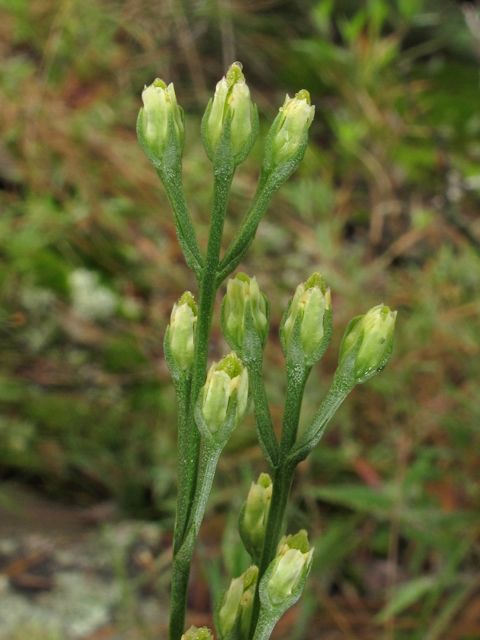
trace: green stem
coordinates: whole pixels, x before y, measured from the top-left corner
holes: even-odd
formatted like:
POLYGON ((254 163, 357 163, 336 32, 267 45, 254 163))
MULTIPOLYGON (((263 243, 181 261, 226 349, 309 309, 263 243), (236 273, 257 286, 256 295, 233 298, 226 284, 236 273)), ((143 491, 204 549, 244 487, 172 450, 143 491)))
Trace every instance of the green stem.
POLYGON ((220 265, 219 273, 217 277, 219 286, 223 280, 234 271, 241 261, 253 241, 258 226, 274 194, 280 188, 274 183, 269 181, 266 173, 262 171, 259 178, 255 195, 249 211, 246 215, 239 229, 231 243, 220 265))
POLYGON ((222 448, 215 443, 206 442, 204 448, 198 481, 198 489, 193 503, 187 528, 187 533, 180 549, 174 559, 171 598, 170 621, 169 636, 170 640, 180 640, 184 632, 185 619, 187 603, 188 585, 191 563, 196 539, 204 514, 209 494, 211 490, 217 464, 222 448))
POLYGON ((179 243, 186 260, 187 264, 195 273, 198 280, 202 277, 203 259, 196 237, 195 231, 188 211, 183 190, 182 181, 182 169, 181 160, 172 163, 171 165, 165 164, 166 168, 159 169, 158 174, 164 185, 168 199, 174 213, 174 218, 176 233, 179 243))
POLYGON ((253 639, 254 640, 267 640, 270 638, 277 621, 277 619, 267 612, 262 611, 261 609, 253 639))
POLYGON ((254 412, 259 440, 264 454, 273 468, 278 464, 279 446, 275 434, 262 375, 262 354, 260 346, 260 351, 257 357, 249 358, 245 358, 245 364, 249 373, 250 386, 254 403, 254 412))
POLYGON ((320 440, 325 430, 328 423, 354 386, 355 382, 351 376, 346 375, 342 375, 342 371, 338 369, 334 377, 332 385, 313 420, 299 439, 292 448, 288 456, 288 462, 295 466, 305 459, 320 440))
POLYGON ((177 394, 178 414, 178 462, 177 466, 178 474, 178 488, 176 518, 174 535, 173 554, 175 558, 181 545, 186 521, 188 516, 189 490, 189 481, 188 466, 185 462, 190 446, 189 408, 191 395, 191 379, 185 379, 176 382, 175 386, 177 394))
POLYGON ((280 447, 281 451, 281 459, 285 460, 296 441, 300 414, 305 385, 309 375, 311 368, 289 366, 287 362, 287 386, 284 417, 281 441, 280 447))
MULTIPOLYGON (((181 521, 177 519, 178 532, 177 539, 177 549, 184 546, 189 529, 196 491, 201 439, 195 423, 194 413, 196 400, 205 382, 210 332, 217 288, 216 281, 228 196, 234 170, 233 165, 214 166, 214 194, 208 247, 200 285, 200 296, 196 335, 192 386, 189 409, 187 432, 183 460, 186 464, 185 483, 183 494, 179 494, 179 500, 183 500, 182 505, 178 504, 177 511, 182 517, 181 521)), ((180 640, 183 632, 191 555, 187 563, 179 559, 178 564, 174 558, 170 627, 170 640, 180 640)))

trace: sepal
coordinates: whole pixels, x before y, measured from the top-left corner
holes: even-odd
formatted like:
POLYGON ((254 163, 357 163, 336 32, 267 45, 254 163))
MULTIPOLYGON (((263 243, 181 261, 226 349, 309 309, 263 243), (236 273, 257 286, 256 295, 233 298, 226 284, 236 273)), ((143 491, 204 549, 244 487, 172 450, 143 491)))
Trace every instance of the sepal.
POLYGON ((190 372, 182 369, 177 362, 172 353, 170 345, 170 326, 168 325, 165 332, 163 347, 164 347, 164 357, 173 380, 175 384, 180 383, 184 383, 190 379, 190 372))
POLYGON ((273 485, 270 476, 265 473, 261 473, 256 484, 252 482, 247 499, 242 507, 239 518, 239 533, 245 548, 251 556, 254 563, 259 564, 262 552, 266 528, 272 495, 273 485))
POLYGON ((241 422, 248 410, 250 401, 248 374, 247 370, 234 351, 217 363, 213 363, 208 373, 206 382, 197 399, 195 409, 195 419, 199 430, 205 439, 220 446, 224 445, 237 425, 241 422))
POLYGON ((394 339, 393 335, 397 312, 392 312, 388 307, 381 304, 369 310, 365 315, 356 317, 351 320, 345 332, 340 348, 338 369, 346 372, 350 367, 350 373, 357 384, 365 382, 383 370, 387 363, 392 353, 394 339), (353 353, 354 357, 347 358, 353 353))
POLYGON ((294 536, 284 536, 280 542, 277 552, 277 556, 270 564, 259 585, 259 593, 262 611, 261 616, 267 615, 276 622, 286 610, 295 604, 302 594, 312 564, 313 548, 309 548, 306 532, 303 530, 294 536))
POLYGON ((235 63, 230 66, 225 77, 217 83, 214 99, 210 100, 202 119, 201 132, 203 142, 207 157, 218 167, 231 162, 235 167, 245 160, 254 145, 258 133, 259 125, 257 108, 252 103, 249 90, 242 72, 242 67, 240 63, 235 63))
POLYGON ((237 578, 232 580, 229 588, 225 593, 215 609, 214 616, 214 625, 220 640, 248 640, 248 636, 253 606, 253 602, 258 574, 258 567, 252 564, 243 574, 237 578))
POLYGON ((310 368, 323 356, 330 342, 332 330, 332 314, 330 289, 326 287, 322 277, 316 271, 305 283, 301 283, 297 288, 293 298, 289 302, 282 318, 280 326, 280 338, 282 349, 289 365, 310 368))
POLYGON ((309 102, 308 92, 302 90, 292 99, 287 95, 284 104, 280 109, 268 133, 265 144, 264 160, 262 168, 262 173, 267 175, 273 182, 279 186, 284 183, 297 167, 303 158, 308 145, 308 133, 314 114, 314 107, 307 106, 311 110, 306 118, 300 113, 295 113, 291 103, 304 102, 309 102), (279 145, 279 138, 284 138, 285 145, 279 145), (287 141, 290 135, 290 142, 287 141))
POLYGON ((268 336, 269 326, 269 302, 266 296, 260 290, 255 277, 249 278, 245 273, 238 273, 235 277, 229 280, 227 286, 227 292, 222 301, 221 312, 221 326, 222 332, 230 347, 239 353, 246 362, 245 343, 249 341, 249 334, 253 331, 256 335, 261 346, 260 353, 254 357, 261 357, 261 352, 265 347, 268 336))
MULTIPOLYGON (((137 136, 141 146, 151 163, 157 171, 163 171, 164 167, 168 167, 173 163, 181 162, 181 158, 183 153, 184 139, 184 111, 176 102, 173 85, 169 85, 164 92, 168 99, 168 105, 160 114, 166 121, 161 123, 156 134, 155 139, 147 133, 148 120, 147 107, 141 107, 137 120, 137 136), (174 99, 172 99, 170 94, 172 94, 174 99)), ((154 85, 145 89, 149 91, 154 85)))

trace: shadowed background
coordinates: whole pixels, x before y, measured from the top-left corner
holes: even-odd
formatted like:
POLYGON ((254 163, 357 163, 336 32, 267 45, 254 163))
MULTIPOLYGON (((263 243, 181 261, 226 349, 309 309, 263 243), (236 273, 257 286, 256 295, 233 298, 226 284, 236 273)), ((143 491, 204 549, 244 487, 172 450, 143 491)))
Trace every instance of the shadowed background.
MULTIPOLYGON (((230 63, 240 59, 261 119, 259 141, 233 181, 224 245, 232 238, 253 195, 262 158, 262 141, 286 93, 309 89, 316 108, 309 149, 299 169, 276 196, 240 269, 257 277, 271 304, 271 330, 264 368, 275 423, 280 427, 285 389, 284 363, 277 334, 281 315, 297 284, 318 268, 332 289, 334 329, 331 345, 308 382, 301 424, 313 416, 331 381, 343 332, 350 319, 382 301, 398 311, 395 351, 385 372, 350 394, 319 446, 297 472, 289 510, 289 532, 306 526, 316 549, 312 577, 300 604, 279 623, 276 637, 299 639, 473 640, 480 638, 480 429, 480 84, 480 14, 472 4, 427 0, 296 0, 164 0, 0 0, 0 478, 0 499, 6 510, 12 509, 11 487, 25 487, 74 510, 112 503, 120 518, 158 521, 168 550, 175 507, 176 412, 174 391, 162 355, 163 336, 173 304, 186 288, 196 293, 195 278, 186 267, 175 237, 173 220, 162 186, 136 141, 135 126, 143 86, 158 77, 174 82, 178 100, 186 111, 185 191, 202 249, 206 249, 213 176, 199 137, 200 118, 215 85, 230 63)), ((248 563, 236 532, 236 517, 252 480, 265 468, 251 415, 233 436, 221 459, 193 572, 191 603, 192 621, 208 622, 208 612, 233 574, 238 575, 248 563)), ((219 359, 227 350, 216 315, 209 356, 219 359)), ((133 597, 128 627, 150 639, 148 624, 139 622, 133 597)), ((154 586, 157 598, 168 598, 168 561, 154 586)))

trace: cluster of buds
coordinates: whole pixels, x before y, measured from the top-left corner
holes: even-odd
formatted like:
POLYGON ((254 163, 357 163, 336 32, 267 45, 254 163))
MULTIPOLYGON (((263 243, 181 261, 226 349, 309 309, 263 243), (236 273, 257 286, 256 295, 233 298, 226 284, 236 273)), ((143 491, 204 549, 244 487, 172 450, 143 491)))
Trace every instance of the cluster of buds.
POLYGON ((243 75, 241 63, 236 62, 229 67, 226 75, 217 84, 213 100, 209 104, 205 113, 203 127, 205 149, 209 158, 213 161, 224 130, 228 127, 229 139, 232 154, 237 164, 245 158, 253 144, 256 134, 256 113, 250 96, 250 92, 243 75))
POLYGON ((247 640, 252 613, 253 602, 258 574, 258 569, 254 564, 239 577, 233 580, 223 598, 218 614, 216 628, 220 638, 222 640, 236 628, 238 640, 247 640))
POLYGON ((353 357, 353 362, 349 365, 353 367, 353 374, 356 381, 363 382, 382 370, 388 361, 393 347, 393 335, 397 311, 391 311, 389 307, 382 304, 374 307, 364 315, 354 318, 347 328, 341 344, 339 358, 339 364, 349 362, 353 357))
MULTIPOLYGON (((229 67, 225 76, 217 83, 214 98, 210 102, 205 113, 202 129, 205 147, 208 157, 213 161, 223 133, 227 129, 228 139, 233 157, 236 164, 244 160, 254 143, 258 127, 258 117, 250 95, 250 91, 245 81, 241 63, 236 62, 229 67)), ((142 96, 144 106, 139 115, 139 130, 153 159, 161 162, 168 145, 173 144, 181 154, 185 139, 184 114, 177 101, 173 84, 166 85, 164 81, 158 78, 150 85, 145 87, 142 96)), ((287 96, 271 129, 266 144, 266 152, 267 164, 273 168, 297 158, 298 153, 304 154, 308 130, 313 120, 315 109, 312 105, 308 91, 302 90, 292 98, 287 96)))
POLYGON ((192 625, 189 630, 187 630, 185 634, 182 635, 181 640, 214 640, 212 632, 206 627, 198 628, 192 625))
POLYGON ((201 397, 201 414, 203 421, 210 433, 215 433, 223 426, 226 421, 232 401, 236 398, 236 405, 233 426, 237 425, 245 415, 248 403, 248 372, 234 351, 217 363, 213 363, 208 373, 201 397))
POLYGON ((276 607, 289 603, 292 599, 300 596, 306 578, 311 567, 313 551, 308 542, 308 535, 304 529, 295 535, 284 536, 278 545, 277 554, 269 569, 269 576, 265 591, 272 606, 276 607))
POLYGON ((245 502, 239 517, 239 530, 241 538, 246 550, 249 552, 255 562, 259 562, 261 556, 272 495, 273 486, 270 476, 265 473, 261 473, 256 484, 252 482, 246 502, 245 502))
POLYGON ((301 283, 297 288, 291 303, 287 309, 282 323, 281 334, 282 345, 287 358, 299 349, 307 365, 312 365, 320 359, 327 347, 330 339, 332 318, 331 307, 331 289, 327 288, 321 275, 316 271, 305 283, 301 283))
POLYGON ((146 86, 142 94, 144 108, 140 111, 139 124, 147 145, 156 160, 161 161, 163 157, 167 146, 170 142, 177 145, 181 153, 183 149, 185 136, 184 125, 184 112, 178 105, 173 84, 168 85, 160 79, 156 79, 150 86, 146 86))
POLYGON ((223 333, 230 347, 240 353, 243 352, 246 322, 251 321, 260 341, 262 348, 264 348, 268 335, 269 326, 268 313, 268 300, 260 290, 256 278, 249 278, 245 273, 237 273, 235 277, 228 281, 227 292, 222 302, 221 320, 223 333))
POLYGON ((179 300, 174 306, 171 315, 169 329, 168 331, 170 351, 178 367, 184 371, 189 371, 192 366, 194 358, 195 338, 195 334, 198 312, 193 295, 188 291, 183 294, 179 300))

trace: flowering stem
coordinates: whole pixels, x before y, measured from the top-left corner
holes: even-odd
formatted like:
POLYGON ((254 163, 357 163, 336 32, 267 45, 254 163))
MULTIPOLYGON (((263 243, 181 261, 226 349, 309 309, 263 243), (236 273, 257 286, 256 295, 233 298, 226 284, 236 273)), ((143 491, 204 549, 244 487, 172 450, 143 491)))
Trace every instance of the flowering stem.
POLYGON ((196 492, 201 440, 200 435, 195 423, 194 412, 196 400, 205 382, 209 341, 212 318, 217 289, 216 278, 229 190, 234 172, 233 164, 214 165, 214 194, 208 247, 200 285, 200 296, 194 357, 192 386, 187 424, 187 433, 184 439, 184 450, 179 452, 180 463, 184 462, 186 469, 179 478, 182 482, 178 492, 177 511, 177 522, 176 549, 177 553, 174 558, 170 626, 170 640, 179 640, 183 634, 191 553, 187 562, 184 558, 190 546, 184 547, 188 537, 192 535, 191 548, 192 553, 197 530, 189 530, 196 492))
POLYGON ((180 640, 184 632, 185 617, 187 604, 188 584, 192 557, 196 539, 205 510, 212 484, 218 460, 223 447, 211 442, 207 442, 204 447, 198 480, 198 485, 194 502, 192 506, 187 527, 187 533, 181 547, 174 558, 171 598, 170 621, 169 636, 170 640, 180 640))

